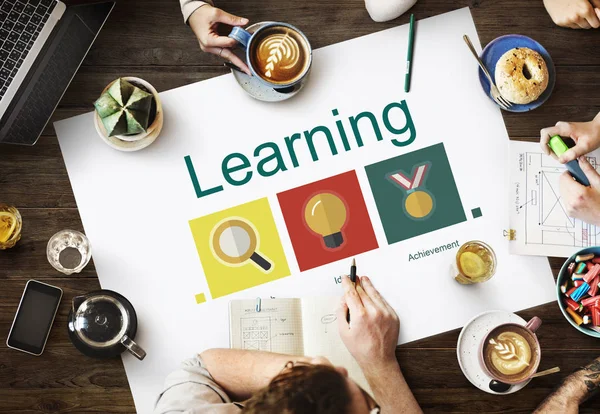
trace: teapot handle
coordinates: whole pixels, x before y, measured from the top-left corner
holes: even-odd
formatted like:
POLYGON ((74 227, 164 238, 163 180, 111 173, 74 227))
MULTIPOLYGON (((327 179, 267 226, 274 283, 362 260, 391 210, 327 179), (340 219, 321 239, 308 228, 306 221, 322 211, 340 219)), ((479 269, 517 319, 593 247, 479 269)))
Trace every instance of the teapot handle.
POLYGON ((121 344, 126 347, 127 350, 137 358, 140 360, 144 359, 146 355, 146 352, 130 338, 126 335, 124 335, 121 339, 121 344))

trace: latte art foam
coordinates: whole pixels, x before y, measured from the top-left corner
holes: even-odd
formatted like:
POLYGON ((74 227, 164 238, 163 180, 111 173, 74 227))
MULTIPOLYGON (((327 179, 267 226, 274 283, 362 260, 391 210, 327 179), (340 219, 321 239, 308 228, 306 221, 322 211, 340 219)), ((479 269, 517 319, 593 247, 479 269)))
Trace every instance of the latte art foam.
POLYGON ((296 32, 286 27, 275 27, 266 29, 264 33, 260 33, 258 38, 253 42, 254 46, 251 56, 252 65, 259 75, 269 82, 283 84, 292 82, 302 75, 308 63, 308 50, 303 38, 296 32))
POLYGON ((503 332, 496 337, 489 340, 489 347, 490 353, 489 357, 492 364, 499 372, 505 375, 515 375, 520 373, 528 368, 532 359, 532 355, 531 348, 527 340, 521 335, 515 332, 503 332))

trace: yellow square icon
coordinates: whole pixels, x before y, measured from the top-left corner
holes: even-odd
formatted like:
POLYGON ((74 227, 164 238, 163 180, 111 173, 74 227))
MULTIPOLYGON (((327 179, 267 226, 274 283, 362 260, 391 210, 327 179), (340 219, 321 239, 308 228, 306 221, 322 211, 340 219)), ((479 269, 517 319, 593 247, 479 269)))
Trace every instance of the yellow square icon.
POLYGON ((189 223, 206 279, 213 299, 240 291, 288 276, 290 272, 267 197, 191 220, 189 223))

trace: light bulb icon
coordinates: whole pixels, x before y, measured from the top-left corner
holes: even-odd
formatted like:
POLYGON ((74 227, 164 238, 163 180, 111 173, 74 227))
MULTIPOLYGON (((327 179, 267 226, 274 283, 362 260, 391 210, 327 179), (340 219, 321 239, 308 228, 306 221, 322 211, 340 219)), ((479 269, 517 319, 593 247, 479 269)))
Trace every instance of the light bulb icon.
POLYGON ((342 233, 342 229, 346 223, 347 219, 347 210, 344 201, 339 197, 330 193, 324 192, 315 195, 307 202, 304 213, 304 218, 307 225, 312 231, 322 237, 326 248, 333 249, 340 247, 344 242, 344 238, 342 233))

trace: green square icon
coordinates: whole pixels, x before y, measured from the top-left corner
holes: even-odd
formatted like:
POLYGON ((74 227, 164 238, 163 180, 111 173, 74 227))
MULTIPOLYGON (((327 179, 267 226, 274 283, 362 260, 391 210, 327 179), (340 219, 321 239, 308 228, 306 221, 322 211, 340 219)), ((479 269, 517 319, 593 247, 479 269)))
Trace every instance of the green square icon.
POLYGON ((466 221, 465 214, 443 143, 435 145, 369 165, 365 167, 367 175, 388 243, 388 245, 466 221))
POLYGON ((472 216, 474 219, 477 218, 482 217, 481 207, 480 209, 479 207, 471 210, 472 216))

